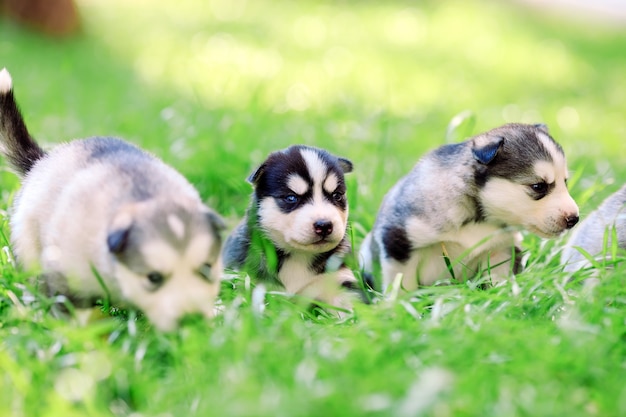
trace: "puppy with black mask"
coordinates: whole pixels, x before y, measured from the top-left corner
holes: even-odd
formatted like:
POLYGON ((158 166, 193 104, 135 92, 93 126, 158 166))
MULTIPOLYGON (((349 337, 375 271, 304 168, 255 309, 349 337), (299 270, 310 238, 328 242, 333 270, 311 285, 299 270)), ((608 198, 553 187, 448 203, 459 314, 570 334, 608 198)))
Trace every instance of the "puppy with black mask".
POLYGON ((283 287, 287 293, 300 295, 338 307, 351 308, 354 291, 346 291, 345 287, 356 290, 358 285, 353 273, 343 261, 352 249, 346 237, 348 206, 344 174, 352 171, 352 164, 349 160, 334 156, 324 150, 307 146, 297 145, 271 154, 248 179, 255 189, 246 216, 225 242, 223 253, 224 267, 236 270, 244 270, 253 278, 276 283, 283 287))

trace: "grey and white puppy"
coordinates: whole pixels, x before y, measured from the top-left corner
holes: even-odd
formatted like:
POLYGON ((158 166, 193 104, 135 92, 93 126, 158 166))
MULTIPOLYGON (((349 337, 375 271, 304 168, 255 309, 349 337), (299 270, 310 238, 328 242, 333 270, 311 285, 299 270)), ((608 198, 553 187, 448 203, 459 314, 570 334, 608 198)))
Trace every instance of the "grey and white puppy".
POLYGON ((476 136, 462 143, 445 145, 425 155, 407 176, 401 179, 386 195, 377 216, 372 232, 365 238, 360 253, 363 271, 372 275, 379 267, 384 290, 400 275, 404 289, 412 290, 421 285, 429 285, 452 277, 459 280, 473 277, 488 269, 493 282, 503 281, 510 274, 520 270, 520 229, 526 229, 543 237, 555 236, 575 225, 578 220, 578 207, 569 194, 566 185, 568 174, 565 157, 562 149, 553 139, 544 125, 508 124, 476 136))
POLYGON ((604 248, 605 234, 607 238, 607 249, 612 247, 612 229, 615 228, 618 247, 626 250, 626 185, 610 196, 573 231, 562 253, 562 263, 565 271, 572 272, 590 265, 589 261, 585 258, 577 248, 581 248, 595 258, 602 257, 604 248))
POLYGON ((221 272, 219 230, 224 226, 218 215, 203 204, 195 188, 179 173, 159 160, 134 146, 115 138, 99 137, 73 141, 58 146, 49 152, 44 152, 31 137, 15 102, 10 74, 4 68, 0 73, 0 150, 22 178, 22 186, 15 200, 10 221, 12 242, 18 261, 27 269, 41 272, 42 285, 50 295, 64 294, 79 307, 91 306, 95 300, 108 297, 114 305, 139 307, 156 327, 162 330, 172 330, 185 313, 199 313, 211 318, 214 311, 214 301, 219 291, 221 272))
POLYGON ((254 188, 250 206, 244 219, 228 238, 224 246, 223 257, 225 267, 236 270, 245 270, 254 278, 277 283, 289 293, 302 295, 340 307, 351 308, 351 296, 342 287, 357 288, 357 283, 353 273, 344 263, 344 258, 350 251, 350 245, 346 238, 348 211, 344 173, 352 172, 352 163, 346 159, 334 156, 322 149, 298 145, 271 154, 248 179, 254 188))

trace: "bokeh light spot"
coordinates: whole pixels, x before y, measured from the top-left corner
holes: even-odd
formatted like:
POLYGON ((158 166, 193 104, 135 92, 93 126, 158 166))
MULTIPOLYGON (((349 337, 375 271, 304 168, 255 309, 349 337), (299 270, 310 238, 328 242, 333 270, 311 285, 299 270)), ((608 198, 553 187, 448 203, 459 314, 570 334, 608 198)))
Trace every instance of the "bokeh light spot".
POLYGON ((578 127, 579 123, 579 115, 577 110, 573 107, 565 106, 560 109, 557 113, 557 122, 560 127, 564 130, 572 130, 578 127))

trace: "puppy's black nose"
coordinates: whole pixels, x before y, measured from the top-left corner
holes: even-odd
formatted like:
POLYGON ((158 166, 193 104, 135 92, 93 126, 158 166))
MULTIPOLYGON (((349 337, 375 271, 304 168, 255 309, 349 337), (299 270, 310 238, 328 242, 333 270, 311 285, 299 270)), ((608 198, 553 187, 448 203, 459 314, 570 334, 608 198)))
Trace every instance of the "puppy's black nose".
POLYGON ((318 220, 320 221, 316 221, 313 225, 314 231, 317 235, 321 237, 325 237, 331 234, 333 230, 333 226, 332 222, 325 220, 318 220))
POLYGON ((569 230, 570 229, 575 226, 578 222, 579 220, 579 216, 575 215, 574 216, 570 216, 566 218, 566 226, 569 230))

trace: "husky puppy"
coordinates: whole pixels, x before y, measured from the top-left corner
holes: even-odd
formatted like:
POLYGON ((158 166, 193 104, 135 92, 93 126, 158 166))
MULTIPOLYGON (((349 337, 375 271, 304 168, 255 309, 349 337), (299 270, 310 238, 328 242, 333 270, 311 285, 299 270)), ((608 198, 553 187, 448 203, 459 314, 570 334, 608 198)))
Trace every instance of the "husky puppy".
POLYGON ((610 196, 575 229, 569 239, 562 253, 562 262, 565 266, 564 270, 570 272, 589 266, 589 261, 575 248, 579 247, 594 257, 602 257, 605 233, 608 237, 607 248, 612 248, 612 229, 615 228, 617 239, 617 246, 622 249, 626 249, 626 185, 610 196))
POLYGON ((279 284, 289 293, 302 295, 340 307, 350 308, 349 294, 340 290, 342 286, 356 289, 357 283, 352 271, 343 263, 344 258, 350 251, 350 245, 346 238, 348 211, 344 173, 352 172, 352 163, 346 159, 336 157, 323 150, 306 146, 292 146, 284 150, 272 153, 248 179, 254 188, 250 206, 244 219, 228 238, 224 246, 223 257, 225 267, 236 270, 245 270, 253 277, 279 284))
POLYGON ((546 125, 506 124, 461 143, 445 145, 425 155, 407 176, 401 179, 385 196, 372 231, 364 240, 360 253, 360 258, 365 274, 371 274, 380 267, 383 290, 401 275, 404 289, 411 290, 446 279, 465 280, 488 269, 492 282, 502 281, 510 274, 520 271, 520 257, 521 229, 526 229, 543 237, 553 237, 574 226, 578 220, 578 207, 569 194, 566 185, 568 174, 563 150, 549 134, 546 125))
POLYGON ((98 299, 108 298, 114 305, 138 307, 157 328, 166 331, 175 328, 179 319, 187 313, 200 313, 207 317, 212 316, 221 274, 219 230, 224 226, 218 215, 203 204, 195 188, 176 171, 151 155, 121 140, 105 137, 97 137, 65 143, 45 153, 29 134, 13 97, 11 76, 4 68, 0 73, 0 150, 22 178, 22 187, 15 199, 11 217, 12 241, 17 258, 25 268, 42 272, 41 283, 49 295, 63 294, 80 307, 90 306, 98 299))

